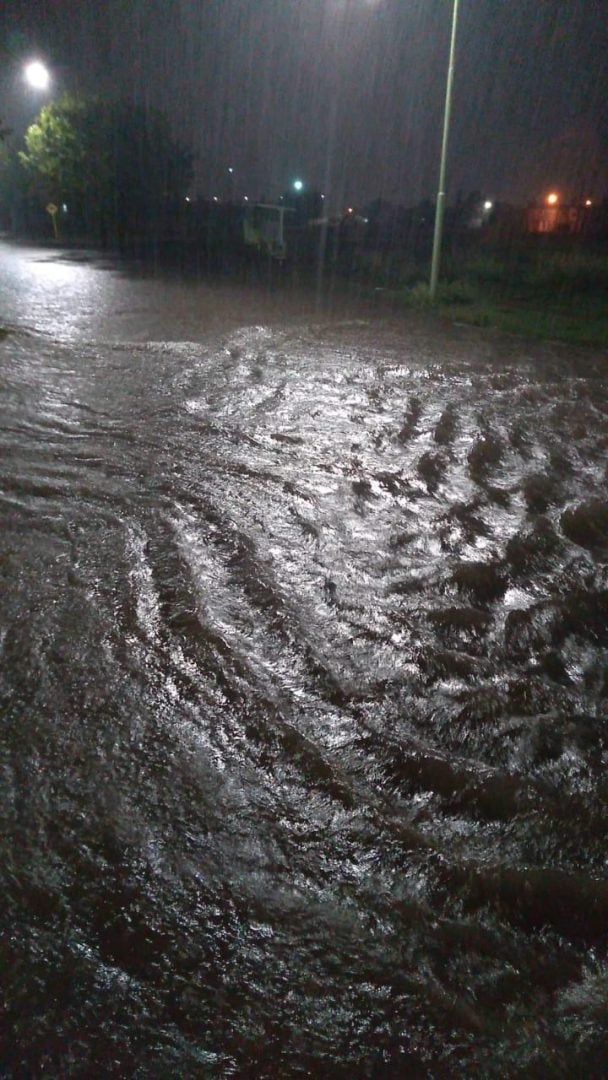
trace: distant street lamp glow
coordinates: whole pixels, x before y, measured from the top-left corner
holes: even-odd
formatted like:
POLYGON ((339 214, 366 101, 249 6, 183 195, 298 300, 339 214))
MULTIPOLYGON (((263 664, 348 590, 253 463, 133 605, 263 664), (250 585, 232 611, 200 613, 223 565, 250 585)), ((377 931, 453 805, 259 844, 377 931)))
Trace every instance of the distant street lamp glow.
POLYGON ((586 207, 590 207, 593 205, 591 199, 586 199, 585 201, 585 205, 586 207))
POLYGON ((488 200, 486 200, 483 205, 483 207, 485 211, 489 211, 493 209, 493 205, 492 201, 488 200))
POLYGON ((293 187, 296 192, 300 192, 302 191, 304 186, 303 182, 299 179, 296 179, 293 183, 293 187))
POLYGON ((235 178, 234 167, 228 165, 227 169, 227 173, 229 178, 228 182, 229 190, 227 194, 231 203, 235 202, 235 178))
POLYGON ((546 201, 549 206, 554 206, 559 202, 559 197, 557 193, 552 192, 547 195, 546 201))
POLYGON ((43 90, 47 89, 50 81, 50 76, 47 68, 39 61, 32 61, 26 65, 24 73, 26 81, 34 89, 39 90, 43 90))
POLYGON ((248 196, 244 194, 243 199, 246 203, 247 202, 249 201, 248 196))

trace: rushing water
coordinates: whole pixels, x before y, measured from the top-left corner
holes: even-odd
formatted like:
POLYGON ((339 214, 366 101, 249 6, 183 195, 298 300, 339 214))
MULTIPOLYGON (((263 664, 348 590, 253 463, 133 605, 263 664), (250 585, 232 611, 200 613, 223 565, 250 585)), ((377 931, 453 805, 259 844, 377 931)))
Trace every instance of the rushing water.
POLYGON ((1 537, 3 980, 7 1009, 1 1060, 6 1077, 524 1077, 605 1076, 608 1065, 607 883, 608 539, 608 389, 605 360, 410 322, 330 317, 280 294, 130 278, 112 269, 4 247, 0 299, 14 330, 0 345, 1 405, 0 463, 1 537))

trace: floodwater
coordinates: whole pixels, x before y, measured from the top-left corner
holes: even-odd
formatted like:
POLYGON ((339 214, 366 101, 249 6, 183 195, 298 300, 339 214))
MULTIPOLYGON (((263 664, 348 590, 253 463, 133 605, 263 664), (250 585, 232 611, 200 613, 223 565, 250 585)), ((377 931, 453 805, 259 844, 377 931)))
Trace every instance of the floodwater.
POLYGON ((264 1078, 601 1077, 608 1071, 607 1005, 608 393, 606 358, 356 309, 322 310, 303 292, 149 279, 85 257, 1 246, 0 313, 14 331, 0 344, 1 408, 0 500, 2 787, 2 977, 6 1007, 1 1062, 6 1077, 264 1078))

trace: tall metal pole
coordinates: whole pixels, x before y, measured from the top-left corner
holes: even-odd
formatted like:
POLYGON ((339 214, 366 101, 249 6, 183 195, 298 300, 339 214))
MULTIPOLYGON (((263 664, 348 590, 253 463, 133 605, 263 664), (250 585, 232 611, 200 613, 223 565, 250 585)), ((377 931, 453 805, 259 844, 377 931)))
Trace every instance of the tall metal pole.
POLYGON ((450 47, 446 89, 444 118, 438 189, 435 217, 433 245, 430 280, 430 298, 435 299, 439 271, 445 203, 445 176, 451 112, 455 49, 459 0, 453 0, 453 11, 450 47))

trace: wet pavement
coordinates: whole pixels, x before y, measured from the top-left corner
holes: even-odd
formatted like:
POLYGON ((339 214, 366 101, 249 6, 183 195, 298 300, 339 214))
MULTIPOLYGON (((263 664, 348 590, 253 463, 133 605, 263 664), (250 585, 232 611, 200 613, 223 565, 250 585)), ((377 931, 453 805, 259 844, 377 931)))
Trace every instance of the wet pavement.
POLYGON ((608 1069, 607 1004, 608 386, 606 357, 367 311, 348 303, 319 306, 311 293, 145 276, 91 256, 2 245, 0 249, 0 316, 13 330, 0 344, 1 645, 3 938, 2 977, 6 1007, 0 1071, 8 1077, 603 1077, 608 1069))

